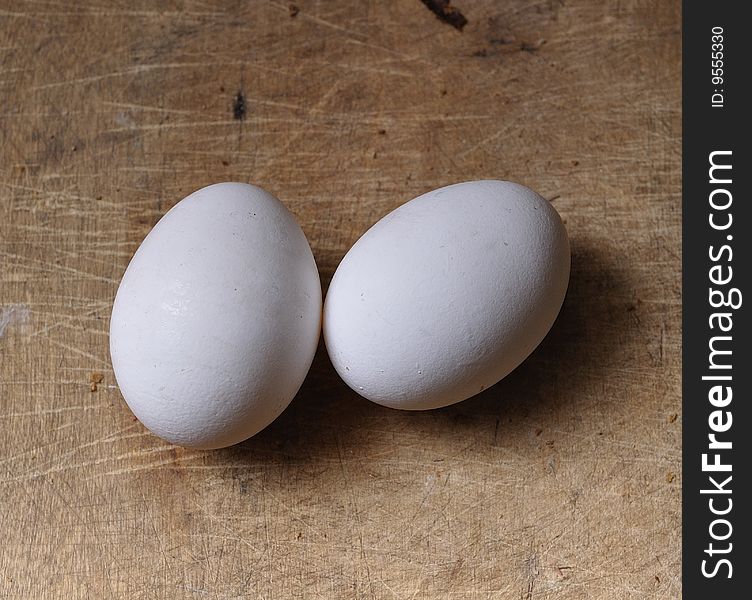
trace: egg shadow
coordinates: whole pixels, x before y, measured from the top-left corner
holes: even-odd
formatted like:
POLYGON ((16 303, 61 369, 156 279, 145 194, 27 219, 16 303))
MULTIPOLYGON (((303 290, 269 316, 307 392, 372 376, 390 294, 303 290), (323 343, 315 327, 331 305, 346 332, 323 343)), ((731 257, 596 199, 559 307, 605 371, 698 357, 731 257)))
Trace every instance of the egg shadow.
POLYGON ((366 434, 369 424, 378 423, 381 430, 392 428, 403 430, 430 431, 430 435, 465 435, 470 440, 488 438, 490 442, 517 445, 519 436, 529 436, 531 429, 562 422, 566 410, 568 420, 582 421, 582 415, 577 415, 578 398, 588 386, 593 389, 593 377, 621 358, 614 355, 619 345, 613 338, 624 334, 634 323, 635 304, 623 268, 608 259, 600 244, 586 240, 574 240, 572 244, 572 266, 568 291, 559 316, 545 339, 523 363, 503 380, 477 396, 449 407, 428 411, 402 411, 386 408, 368 401, 351 390, 336 373, 321 342, 306 380, 293 402, 275 422, 254 437, 236 446, 214 452, 212 460, 235 464, 239 462, 299 465, 327 464, 344 452, 367 455, 370 436, 366 434), (583 375, 583 365, 587 363, 587 375, 583 375))

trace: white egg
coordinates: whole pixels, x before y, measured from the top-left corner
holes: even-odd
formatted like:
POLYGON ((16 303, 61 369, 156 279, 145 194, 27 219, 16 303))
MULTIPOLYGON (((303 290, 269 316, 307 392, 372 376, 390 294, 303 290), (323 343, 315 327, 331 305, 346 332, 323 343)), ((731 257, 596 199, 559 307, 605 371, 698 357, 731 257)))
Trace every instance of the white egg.
POLYGON ((241 442, 267 426, 288 406, 304 380, 315 353, 320 331, 322 298, 318 272, 309 244, 293 216, 276 198, 259 187, 238 183, 221 183, 201 189, 182 200, 164 216, 142 242, 124 274, 113 307, 110 329, 110 347, 113 367, 121 393, 137 418, 154 433, 171 442, 189 447, 218 448, 241 442))
POLYGON ((567 289, 570 267, 570 252, 567 233, 558 214, 549 202, 525 186, 503 181, 476 181, 452 185, 425 194, 392 211, 364 234, 348 252, 337 269, 328 290, 324 310, 324 338, 331 359, 339 375, 355 391, 374 402, 394 408, 418 410, 436 408, 462 401, 497 383, 524 360, 544 338, 558 314, 567 289))

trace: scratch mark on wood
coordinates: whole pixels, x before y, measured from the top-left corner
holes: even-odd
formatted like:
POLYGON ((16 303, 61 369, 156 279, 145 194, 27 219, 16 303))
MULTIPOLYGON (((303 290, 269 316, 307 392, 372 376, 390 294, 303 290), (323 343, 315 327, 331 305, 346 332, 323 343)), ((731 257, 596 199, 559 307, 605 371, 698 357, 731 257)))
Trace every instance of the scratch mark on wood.
POLYGON ((300 12, 298 16, 315 23, 339 32, 344 33, 356 39, 364 39, 366 36, 348 28, 336 24, 305 11, 306 12, 300 12))
POLYGON ((41 409, 33 411, 18 412, 12 413, 0 413, 0 419, 4 419, 26 417, 39 417, 45 415, 53 415, 76 411, 84 411, 101 409, 105 406, 97 405, 79 405, 75 406, 69 406, 57 408, 53 408, 41 409))
POLYGON ((337 435, 337 449, 340 467, 345 488, 349 495, 352 512, 357 529, 357 535, 360 552, 360 560, 365 569, 366 578, 368 585, 368 590, 371 596, 375 598, 369 561, 363 539, 363 532, 364 528, 359 509, 354 489, 346 468, 346 463, 343 452, 341 439, 337 435))

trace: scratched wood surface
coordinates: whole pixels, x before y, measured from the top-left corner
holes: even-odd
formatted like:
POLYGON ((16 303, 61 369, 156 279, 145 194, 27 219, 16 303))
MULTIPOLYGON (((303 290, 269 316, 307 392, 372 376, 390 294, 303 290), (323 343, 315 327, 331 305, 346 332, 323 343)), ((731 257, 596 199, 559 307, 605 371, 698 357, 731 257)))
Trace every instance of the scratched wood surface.
POLYGON ((680 15, 678 2, 554 0, 454 0, 467 24, 443 22, 419 0, 258 2, 1 0, 0 9, 0 598, 391 598, 614 599, 676 598, 680 591, 680 15), (277 194, 299 218, 315 252, 325 288, 345 250, 376 220, 406 200, 446 183, 483 178, 507 178, 530 185, 551 200, 564 217, 574 246, 570 291, 557 324, 538 350, 506 380, 472 400, 438 411, 411 414, 382 408, 357 397, 339 381, 322 348, 298 397, 272 426, 244 444, 221 451, 190 451, 163 443, 132 418, 115 384, 108 353, 108 317, 119 279, 143 236, 176 201, 201 186, 222 180, 253 181, 277 194))

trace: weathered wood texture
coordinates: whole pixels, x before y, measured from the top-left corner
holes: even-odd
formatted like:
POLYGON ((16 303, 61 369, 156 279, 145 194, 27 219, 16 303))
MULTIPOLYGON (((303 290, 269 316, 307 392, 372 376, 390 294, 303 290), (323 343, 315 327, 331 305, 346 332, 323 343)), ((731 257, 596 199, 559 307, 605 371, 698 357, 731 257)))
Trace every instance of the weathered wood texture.
POLYGON ((680 14, 679 2, 552 0, 455 0, 468 22, 462 31, 440 20, 419 0, 381 2, 297 0, 298 14, 284 2, 2 0, 0 27, 0 598, 441 598, 676 598, 680 590, 680 14), (312 245, 326 285, 348 246, 386 212, 418 194, 451 182, 483 178, 515 179, 544 193, 564 216, 574 246, 571 288, 559 320, 540 348, 511 376, 479 397, 447 409, 417 414, 387 410, 359 398, 339 381, 322 349, 301 392, 281 418, 261 434, 232 450, 206 452, 175 448, 154 437, 132 418, 115 385, 108 354, 108 318, 116 287, 130 257, 152 225, 180 198, 205 184, 225 180, 252 181, 274 192, 297 214, 312 245), (102 373, 103 382, 92 387, 91 373, 102 373))

